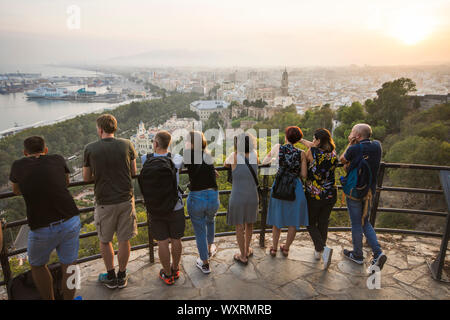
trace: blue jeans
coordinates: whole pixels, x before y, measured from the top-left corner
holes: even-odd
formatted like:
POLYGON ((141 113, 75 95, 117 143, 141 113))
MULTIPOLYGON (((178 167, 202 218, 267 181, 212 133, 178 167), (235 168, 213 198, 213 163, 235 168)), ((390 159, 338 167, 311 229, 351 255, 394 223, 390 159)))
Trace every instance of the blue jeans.
POLYGON ((208 245, 214 243, 215 225, 215 216, 220 204, 218 191, 207 189, 209 190, 193 191, 189 192, 187 200, 187 210, 191 220, 195 233, 197 246, 201 260, 205 261, 209 259, 208 245))
POLYGON ((71 264, 78 258, 79 240, 79 235, 81 227, 80 217, 77 215, 66 221, 61 223, 53 223, 48 227, 44 227, 29 231, 28 238, 28 255, 30 266, 42 266, 48 263, 51 252, 56 249, 61 264, 71 264))
MULTIPOLYGON (((365 218, 364 226, 362 226, 362 222, 363 202, 347 198, 346 201, 349 214, 351 222, 353 247, 354 255, 358 257, 363 257, 363 249, 362 251, 363 243, 362 244, 363 237, 363 233, 367 239, 369 244, 372 249, 374 257, 378 257, 378 256, 382 251, 378 242, 376 234, 368 218, 369 214, 365 218)), ((369 203, 368 212, 370 212, 371 203, 369 203)))

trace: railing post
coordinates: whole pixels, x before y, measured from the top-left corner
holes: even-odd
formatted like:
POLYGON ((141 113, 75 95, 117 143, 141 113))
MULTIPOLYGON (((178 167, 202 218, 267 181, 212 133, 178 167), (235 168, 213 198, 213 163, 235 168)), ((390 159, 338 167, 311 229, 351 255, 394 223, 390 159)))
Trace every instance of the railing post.
POLYGON ((150 263, 154 263, 154 244, 153 237, 151 233, 151 219, 150 215, 146 209, 147 217, 147 223, 148 233, 148 237, 149 253, 150 263))
MULTIPOLYGON (((11 272, 8 255, 8 252, 5 239, 3 239, 2 249, 1 247, 0 250, 0 261, 2 269, 4 280, 5 283, 7 287, 11 279, 11 272)), ((3 228, 4 223, 0 221, 0 228, 3 229, 4 227, 3 228)), ((8 294, 9 296, 9 291, 8 294)))
POLYGON ((443 272, 443 269, 448 246, 448 242, 450 239, 450 171, 445 171, 441 170, 440 173, 440 178, 448 208, 448 213, 446 219, 446 224, 443 235, 441 243, 440 251, 436 259, 432 262, 428 263, 433 279, 441 281, 450 282, 450 280, 447 274, 443 272))
POLYGON ((380 190, 383 186, 383 182, 385 171, 385 163, 381 161, 378 174, 377 181, 377 187, 375 195, 372 203, 370 215, 370 222, 373 227, 375 227, 377 212, 378 209, 381 190, 380 190))
POLYGON ((268 193, 269 188, 268 187, 268 176, 266 173, 263 177, 262 199, 262 210, 261 219, 260 242, 260 247, 263 248, 265 247, 265 233, 267 216, 268 200, 269 200, 268 193))

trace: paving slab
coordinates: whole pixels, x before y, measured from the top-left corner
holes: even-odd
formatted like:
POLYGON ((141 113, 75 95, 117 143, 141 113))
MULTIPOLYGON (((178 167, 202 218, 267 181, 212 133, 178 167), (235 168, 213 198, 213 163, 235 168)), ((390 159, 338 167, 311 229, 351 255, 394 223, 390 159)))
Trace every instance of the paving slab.
MULTIPOLYGON (((307 233, 298 233, 287 258, 279 253, 275 258, 269 255, 270 234, 266 235, 266 248, 260 248, 257 237, 252 240, 254 256, 250 258, 247 267, 233 261, 233 255, 239 251, 234 236, 220 238, 215 242, 219 252, 210 261, 211 273, 205 276, 195 264, 198 254, 194 240, 183 243, 183 254, 180 266, 181 275, 173 286, 167 286, 157 277, 161 268, 156 250, 154 264, 149 263, 148 249, 134 251, 131 256, 128 268, 130 275, 128 288, 111 290, 98 283, 98 274, 106 271, 102 260, 91 261, 80 265, 82 276, 81 289, 76 293, 86 300, 97 299, 113 300, 122 299, 150 299, 154 300, 165 299, 189 299, 200 300, 221 299, 225 300, 236 299, 260 300, 269 299, 311 299, 315 300, 330 299, 441 299, 450 300, 450 284, 441 283, 432 279, 425 261, 430 256, 425 253, 433 253, 436 241, 421 242, 418 238, 412 236, 398 237, 387 235, 382 240, 390 243, 390 248, 385 249, 388 260, 381 274, 381 288, 370 290, 367 286, 368 276, 365 269, 367 265, 359 266, 343 258, 341 254, 343 243, 351 242, 350 232, 331 233, 327 244, 335 250, 329 270, 323 270, 323 262, 314 260, 314 248, 307 233)), ((365 247, 365 254, 370 256, 370 249, 365 247)))

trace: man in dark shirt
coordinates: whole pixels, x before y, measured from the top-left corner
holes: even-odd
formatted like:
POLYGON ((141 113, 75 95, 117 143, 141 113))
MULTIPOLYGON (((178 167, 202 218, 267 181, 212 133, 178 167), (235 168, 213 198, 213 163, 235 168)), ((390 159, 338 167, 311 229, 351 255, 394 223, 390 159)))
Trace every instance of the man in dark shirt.
POLYGON ((99 275, 99 281, 109 288, 123 288, 127 286, 128 275, 126 269, 130 253, 130 239, 137 234, 137 228, 135 206, 133 193, 132 176, 136 174, 136 151, 129 140, 115 138, 114 134, 117 129, 117 121, 112 115, 104 114, 97 119, 97 132, 100 140, 87 145, 84 151, 83 181, 95 181, 95 196, 96 202, 94 216, 96 226, 100 242, 101 253, 104 260, 107 272, 99 275), (119 244, 118 254, 119 270, 116 276, 113 260, 114 254, 112 243, 114 233, 116 233, 119 244))
POLYGON ((53 280, 47 265, 51 252, 56 248, 62 267, 63 275, 62 286, 65 299, 73 299, 76 290, 67 288, 67 280, 69 276, 66 269, 78 258, 79 234, 81 226, 78 209, 67 187, 69 180, 69 170, 63 157, 59 155, 48 155, 48 150, 42 137, 35 136, 27 138, 24 142, 24 158, 15 161, 12 166, 10 176, 13 188, 13 192, 17 195, 23 195, 27 209, 27 217, 30 230, 28 237, 28 255, 34 281, 43 299, 54 299, 53 280))
MULTIPOLYGON (((345 249, 343 253, 345 257, 359 264, 363 264, 364 260, 362 246, 362 239, 364 233, 373 252, 373 258, 368 272, 376 271, 375 266, 381 270, 386 262, 387 258, 382 251, 377 239, 376 234, 366 215, 363 226, 362 219, 364 203, 362 200, 357 200, 347 197, 346 200, 352 227, 352 232, 353 252, 345 249)), ((362 148, 362 152, 368 163, 372 174, 372 184, 369 192, 375 195, 377 178, 379 168, 382 154, 381 144, 377 141, 371 141, 372 130, 370 126, 366 124, 356 124, 353 128, 348 138, 349 144, 346 150, 340 158, 340 161, 347 166, 358 156, 361 151, 360 144, 362 148)), ((370 212, 371 203, 369 202, 367 212, 370 212)))

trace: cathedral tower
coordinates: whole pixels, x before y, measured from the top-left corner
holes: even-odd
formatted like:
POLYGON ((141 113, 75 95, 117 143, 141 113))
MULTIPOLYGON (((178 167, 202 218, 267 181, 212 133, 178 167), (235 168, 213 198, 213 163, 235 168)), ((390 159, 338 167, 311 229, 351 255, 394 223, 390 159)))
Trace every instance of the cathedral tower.
POLYGON ((289 96, 288 91, 288 74, 286 69, 285 67, 285 71, 282 73, 281 88, 281 96, 289 96))

